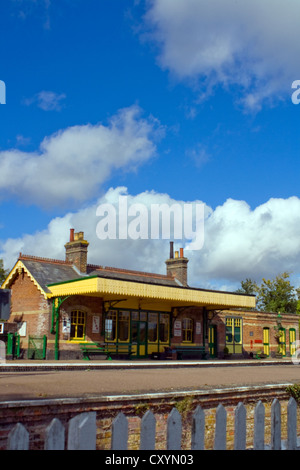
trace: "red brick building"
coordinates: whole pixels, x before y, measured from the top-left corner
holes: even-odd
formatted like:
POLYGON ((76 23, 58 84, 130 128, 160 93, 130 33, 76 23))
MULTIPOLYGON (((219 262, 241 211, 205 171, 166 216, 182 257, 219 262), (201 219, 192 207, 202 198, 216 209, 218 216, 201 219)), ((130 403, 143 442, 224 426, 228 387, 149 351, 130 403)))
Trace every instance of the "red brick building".
POLYGON ((283 355, 291 355, 298 336, 298 315, 284 315, 280 318, 275 314, 255 311, 255 297, 236 293, 194 288, 188 285, 187 259, 182 251, 173 253, 173 243, 170 244, 170 255, 166 262, 166 275, 147 273, 89 264, 87 259, 88 243, 84 238, 83 232, 75 233, 71 228, 69 241, 65 244, 66 254, 65 260, 55 260, 20 254, 19 258, 1 288, 11 289, 11 314, 8 322, 15 324, 19 335, 22 357, 41 357, 52 359, 83 358, 83 346, 87 347, 92 343, 97 343, 98 347, 107 348, 116 353, 131 352, 131 358, 160 357, 172 357, 173 350, 183 357, 203 357, 204 350, 207 357, 223 357, 226 351, 234 357, 248 357, 257 354, 258 349, 267 356, 274 356, 279 348, 283 355))

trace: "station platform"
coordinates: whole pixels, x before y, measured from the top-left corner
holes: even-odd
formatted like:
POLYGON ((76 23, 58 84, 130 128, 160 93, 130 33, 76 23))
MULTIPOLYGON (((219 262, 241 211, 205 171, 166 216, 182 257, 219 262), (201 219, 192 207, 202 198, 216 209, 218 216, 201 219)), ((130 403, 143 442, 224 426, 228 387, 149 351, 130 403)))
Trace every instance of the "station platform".
POLYGON ((228 359, 186 360, 154 360, 150 359, 146 360, 118 360, 114 359, 110 360, 72 360, 68 361, 58 360, 28 360, 24 359, 8 360, 4 362, 0 362, 0 371, 37 370, 79 370, 94 369, 98 370, 121 369, 142 369, 147 368, 151 369, 170 368, 196 368, 219 367, 253 366, 274 365, 278 365, 294 364, 291 357, 276 359, 277 358, 254 359, 228 359))

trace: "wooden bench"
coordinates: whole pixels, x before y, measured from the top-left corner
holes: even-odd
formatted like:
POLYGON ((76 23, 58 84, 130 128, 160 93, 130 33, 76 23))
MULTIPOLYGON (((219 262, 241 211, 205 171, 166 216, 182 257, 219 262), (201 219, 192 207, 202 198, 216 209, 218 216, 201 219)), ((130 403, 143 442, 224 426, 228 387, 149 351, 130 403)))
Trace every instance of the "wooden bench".
POLYGON ((130 357, 132 353, 131 344, 125 343, 81 343, 80 348, 82 351, 84 360, 90 360, 90 354, 98 354, 105 355, 108 360, 112 359, 112 356, 126 356, 130 357))
POLYGON ((132 353, 132 347, 130 343, 106 343, 103 345, 106 356, 107 354, 107 359, 111 359, 113 355, 114 356, 127 356, 130 360, 132 353))
POLYGON ((206 355, 205 348, 204 346, 173 346, 175 347, 165 348, 165 352, 166 358, 169 357, 169 358, 181 360, 185 356, 194 356, 199 357, 202 359, 206 359, 206 355))
POLYGON ((80 348, 82 351, 84 360, 90 360, 89 354, 100 354, 105 355, 104 349, 103 346, 98 343, 95 343, 92 342, 88 343, 82 343, 80 344, 80 348))

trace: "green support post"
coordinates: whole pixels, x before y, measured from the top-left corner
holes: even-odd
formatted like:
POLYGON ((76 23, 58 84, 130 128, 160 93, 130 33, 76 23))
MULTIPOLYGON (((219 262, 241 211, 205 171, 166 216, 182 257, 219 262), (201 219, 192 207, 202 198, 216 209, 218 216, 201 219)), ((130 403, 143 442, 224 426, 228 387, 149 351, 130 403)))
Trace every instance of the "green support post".
POLYGON ((12 359, 16 357, 17 358, 21 357, 20 356, 20 335, 17 333, 8 333, 7 340, 7 354, 9 357, 10 355, 12 359))
POLYGON ((64 298, 58 297, 53 299, 52 308, 51 332, 52 334, 55 333, 55 360, 59 360, 59 311, 61 304, 70 296, 68 296, 64 298))
POLYGON ((8 333, 7 338, 7 355, 8 355, 12 356, 13 354, 13 333, 8 333))
POLYGON ((15 333, 15 341, 14 356, 17 358, 21 357, 20 356, 20 335, 17 333, 15 333))
POLYGON ((55 353, 55 360, 58 360, 59 358, 59 309, 60 305, 56 308, 55 315, 55 353))
POLYGON ((46 356, 47 340, 47 336, 45 334, 43 337, 43 357, 45 360, 46 356))

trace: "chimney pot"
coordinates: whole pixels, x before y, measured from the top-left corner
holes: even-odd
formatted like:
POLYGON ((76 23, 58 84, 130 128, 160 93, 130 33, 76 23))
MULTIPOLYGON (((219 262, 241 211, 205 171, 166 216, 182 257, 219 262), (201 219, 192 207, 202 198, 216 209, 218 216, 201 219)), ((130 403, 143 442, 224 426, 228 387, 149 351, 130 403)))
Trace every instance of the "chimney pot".
POLYGON ((175 251, 175 257, 173 251, 173 242, 170 242, 170 258, 165 261, 167 269, 167 275, 177 279, 184 287, 188 286, 187 277, 187 269, 188 259, 184 257, 184 249, 180 247, 180 251, 175 251), (180 252, 180 256, 179 255, 180 252))
POLYGON ((66 261, 70 262, 77 267, 78 270, 82 273, 87 273, 87 258, 88 242, 84 238, 84 232, 75 233, 72 228, 70 231, 70 241, 65 245, 66 253, 66 261))

